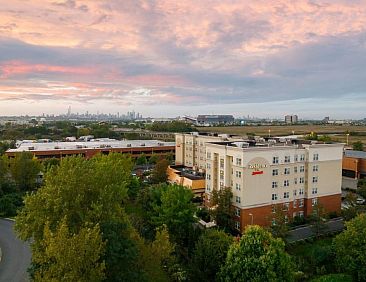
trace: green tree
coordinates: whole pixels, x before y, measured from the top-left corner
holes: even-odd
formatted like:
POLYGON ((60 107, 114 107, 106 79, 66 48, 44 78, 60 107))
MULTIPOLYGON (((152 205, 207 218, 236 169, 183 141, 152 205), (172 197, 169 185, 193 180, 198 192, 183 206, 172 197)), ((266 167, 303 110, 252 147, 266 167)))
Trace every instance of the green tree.
POLYGON ((347 229, 345 230, 334 238, 333 242, 336 255, 336 262, 340 270, 353 276, 356 281, 366 281, 366 240, 366 214, 361 214, 356 217, 350 221, 345 223, 347 229))
POLYGON ((271 225, 270 230, 274 237, 285 239, 288 233, 289 228, 287 223, 287 219, 286 216, 288 216, 288 212, 284 210, 284 206, 279 204, 274 206, 274 212, 271 217, 271 225))
POLYGON ((226 187, 220 190, 213 189, 212 196, 210 200, 211 211, 211 215, 219 227, 223 228, 228 231, 232 230, 233 224, 233 211, 231 206, 232 200, 233 195, 230 187, 226 187))
POLYGON ((101 259, 101 254, 105 251, 98 224, 93 227, 82 227, 77 234, 71 233, 64 218, 53 232, 47 223, 44 231, 44 238, 41 243, 45 251, 41 253, 34 251, 32 257, 33 263, 40 266, 34 271, 33 276, 35 281, 83 281, 87 282, 92 281, 104 281, 104 274, 105 264, 101 259))
POLYGON ((217 273, 225 262, 228 250, 233 241, 232 237, 228 235, 223 231, 219 230, 209 229, 204 232, 199 238, 196 244, 193 254, 191 265, 191 281, 217 281, 217 273))
POLYGON ((0 156, 0 187, 6 182, 8 182, 8 172, 9 174, 8 160, 6 156, 0 156))
POLYGON ((143 154, 141 154, 136 160, 136 165, 146 165, 147 163, 147 159, 145 155, 143 154))
POLYGON ((185 245, 187 240, 189 231, 192 227, 192 225, 195 221, 194 214, 196 208, 192 202, 193 194, 191 190, 182 186, 174 185, 167 185, 165 189, 162 190, 161 195, 161 205, 157 204, 153 207, 154 215, 152 219, 156 226, 166 225, 173 240, 178 244, 185 245))
POLYGON ((151 182, 155 184, 167 182, 167 169, 169 165, 169 162, 165 159, 160 159, 156 164, 151 174, 151 182))
POLYGON ((149 159, 149 164, 156 164, 159 160, 158 156, 156 154, 152 154, 149 159))
POLYGON ((326 219, 327 214, 325 208, 320 204, 318 203, 313 206, 312 212, 309 218, 312 228, 313 231, 318 238, 321 234, 322 234, 327 230, 326 219))
POLYGON ((358 142, 354 142, 353 145, 353 150, 359 151, 363 151, 364 147, 363 149, 363 143, 360 141, 356 141, 358 142))
POLYGON ((36 185, 36 180, 37 176, 40 172, 42 167, 38 160, 34 158, 32 152, 23 152, 16 155, 15 158, 10 160, 10 171, 13 178, 20 191, 29 191, 34 189, 36 185))
MULTIPOLYGON (((67 263, 52 260, 48 261, 37 261, 37 257, 46 256, 47 250, 44 241, 47 235, 44 228, 46 225, 52 234, 56 234, 60 221, 64 221, 69 233, 78 236, 85 227, 91 228, 112 222, 129 224, 121 204, 127 198, 127 186, 130 181, 132 165, 132 160, 120 154, 111 154, 107 156, 99 155, 89 160, 79 157, 66 158, 61 161, 60 166, 53 166, 46 174, 45 185, 32 194, 25 196, 25 205, 16 218, 15 228, 21 240, 28 240, 32 238, 32 253, 34 258, 31 262, 36 273, 39 269, 49 268, 48 264, 56 262, 62 265, 67 263)), ((79 267, 73 264, 68 264, 70 268, 79 267)), ((122 238, 129 239, 121 233, 122 238)), ((103 235, 108 238, 109 232, 103 235)), ((66 250, 67 243, 62 246, 66 250)), ((59 243, 56 247, 61 247, 59 243)))
POLYGON ((225 264, 221 270, 220 276, 222 281, 280 281, 293 281, 294 273, 294 268, 290 257, 285 251, 285 245, 282 239, 273 237, 271 233, 258 226, 254 225, 246 228, 245 232, 239 242, 232 245, 229 249, 225 264))

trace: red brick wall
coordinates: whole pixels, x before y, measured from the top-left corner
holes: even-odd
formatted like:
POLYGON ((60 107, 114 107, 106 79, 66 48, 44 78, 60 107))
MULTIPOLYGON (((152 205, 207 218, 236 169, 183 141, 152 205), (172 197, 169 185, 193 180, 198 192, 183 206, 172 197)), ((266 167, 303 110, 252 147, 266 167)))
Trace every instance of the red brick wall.
MULTIPOLYGON (((333 212, 337 212, 335 213, 340 214, 341 210, 341 194, 335 194, 337 195, 332 195, 328 196, 318 197, 318 203, 325 208, 326 212, 328 213, 333 212)), ((312 200, 310 199, 306 199, 306 204, 305 202, 306 208, 306 216, 309 216, 312 212, 312 200)))

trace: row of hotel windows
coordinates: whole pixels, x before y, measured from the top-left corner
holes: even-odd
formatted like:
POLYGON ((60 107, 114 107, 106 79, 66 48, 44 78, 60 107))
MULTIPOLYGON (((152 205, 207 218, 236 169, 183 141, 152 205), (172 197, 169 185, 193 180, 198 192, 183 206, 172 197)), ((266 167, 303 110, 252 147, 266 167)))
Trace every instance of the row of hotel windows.
MULTIPOLYGON (((300 154, 302 155, 296 155, 294 156, 294 160, 295 162, 300 161, 305 161, 305 154, 300 154)), ((278 164, 279 162, 279 158, 278 156, 274 156, 272 159, 272 164, 278 164)), ((291 156, 285 156, 284 161, 284 163, 290 163, 291 161, 291 156)), ((319 154, 315 153, 317 154, 313 154, 313 161, 318 161, 319 159, 319 154)))
MULTIPOLYGON (((288 187, 290 185, 290 181, 288 180, 284 180, 283 185, 284 187, 288 187)), ((313 176, 312 179, 312 183, 318 183, 318 176, 313 176)), ((278 183, 277 181, 273 181, 272 184, 272 188, 278 188, 278 183)), ((304 177, 300 177, 299 179, 299 183, 301 184, 305 183, 305 179, 304 177)), ((296 178, 294 178, 294 184, 297 184, 298 183, 298 179, 296 178)))

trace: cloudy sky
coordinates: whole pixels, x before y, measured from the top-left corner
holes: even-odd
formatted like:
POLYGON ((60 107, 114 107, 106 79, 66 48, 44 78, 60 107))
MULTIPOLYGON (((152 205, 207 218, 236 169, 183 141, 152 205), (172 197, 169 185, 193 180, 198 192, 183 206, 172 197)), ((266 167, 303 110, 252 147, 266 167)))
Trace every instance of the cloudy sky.
POLYGON ((141 112, 146 116, 168 116, 204 114, 233 114, 237 116, 280 117, 286 114, 296 113, 302 118, 320 118, 327 116, 334 118, 364 118, 366 106, 366 0, 257 0, 253 1, 235 0, 66 0, 0 0, 0 115, 65 113, 70 105, 73 112, 103 112, 122 113, 133 109, 141 112))

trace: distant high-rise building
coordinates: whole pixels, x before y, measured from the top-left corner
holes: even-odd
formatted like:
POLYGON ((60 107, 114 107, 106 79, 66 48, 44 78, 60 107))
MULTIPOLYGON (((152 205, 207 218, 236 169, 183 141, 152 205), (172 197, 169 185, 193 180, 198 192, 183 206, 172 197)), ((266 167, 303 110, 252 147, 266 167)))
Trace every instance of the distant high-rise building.
POLYGON ((285 123, 290 124, 297 123, 298 121, 298 116, 296 115, 286 115, 285 118, 285 123))

